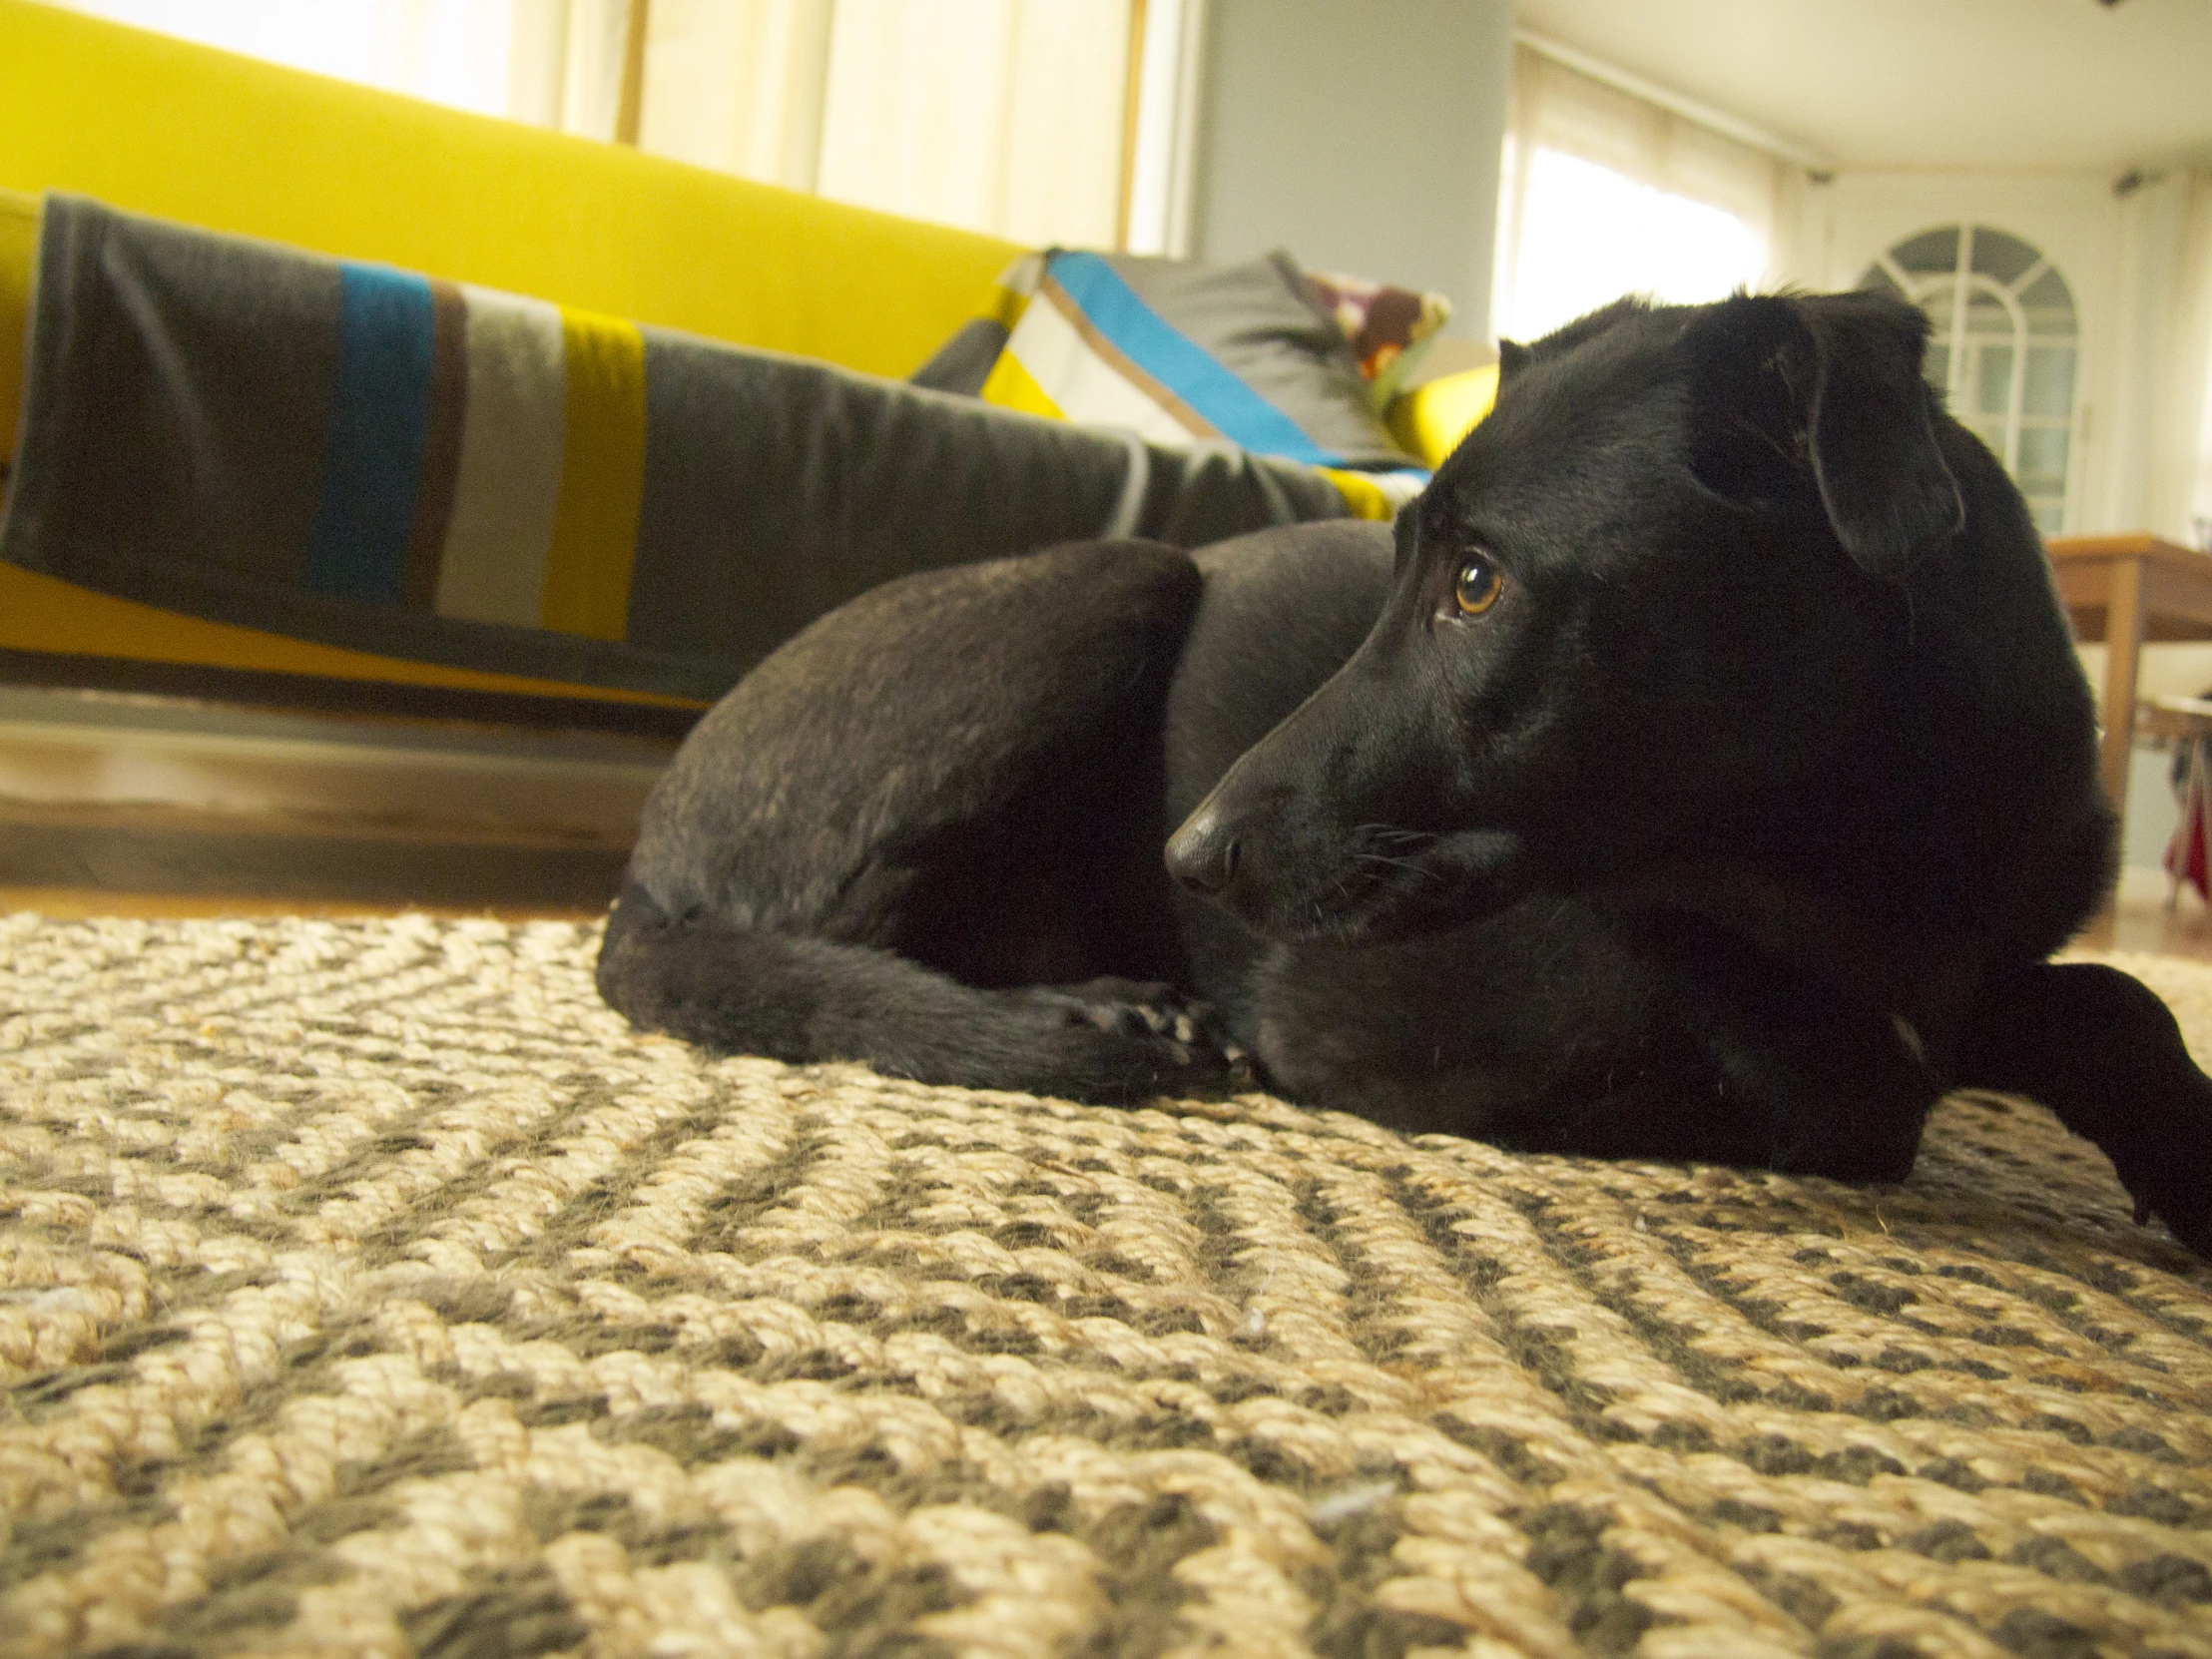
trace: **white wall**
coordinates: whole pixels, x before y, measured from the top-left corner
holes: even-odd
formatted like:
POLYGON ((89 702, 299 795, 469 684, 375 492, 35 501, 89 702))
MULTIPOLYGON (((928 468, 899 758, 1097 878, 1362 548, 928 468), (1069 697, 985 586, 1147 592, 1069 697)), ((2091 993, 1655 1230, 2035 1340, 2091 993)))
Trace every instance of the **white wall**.
POLYGON ((1511 64, 1512 7, 1502 0, 1209 0, 1190 252, 1209 261, 1238 261, 1284 247, 1309 269, 1341 271, 1446 294, 1454 305, 1450 334, 1483 336, 1487 329, 1500 155, 1511 64))

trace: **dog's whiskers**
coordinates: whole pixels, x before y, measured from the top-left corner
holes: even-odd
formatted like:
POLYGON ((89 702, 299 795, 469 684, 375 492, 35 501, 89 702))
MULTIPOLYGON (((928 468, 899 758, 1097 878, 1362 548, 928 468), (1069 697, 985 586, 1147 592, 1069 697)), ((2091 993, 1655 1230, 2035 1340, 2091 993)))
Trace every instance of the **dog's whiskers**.
POLYGON ((1400 845, 1419 845, 1435 840, 1438 836, 1433 832, 1407 830, 1385 824, 1370 824, 1357 827, 1352 830, 1352 839, 1357 843, 1381 843, 1400 845))
POLYGON ((1409 858, 1395 857, 1381 853, 1357 851, 1352 854, 1353 861, 1365 865, 1377 865, 1409 871, 1424 877, 1432 876, 1435 871, 1409 858))

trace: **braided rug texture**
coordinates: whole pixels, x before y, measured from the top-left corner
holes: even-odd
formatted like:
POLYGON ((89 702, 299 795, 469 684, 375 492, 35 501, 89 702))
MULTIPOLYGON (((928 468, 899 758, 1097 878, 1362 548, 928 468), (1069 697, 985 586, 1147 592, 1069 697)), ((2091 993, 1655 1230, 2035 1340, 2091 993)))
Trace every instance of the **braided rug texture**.
MULTIPOLYGON (((1229 1655, 1963 1656, 2212 1655, 2212 1278, 2157 1230, 2136 1228, 2103 1160, 2037 1109, 1974 1099, 1944 1105, 1910 1183, 1880 1191, 1721 1170, 1522 1157, 1440 1137, 1416 1141, 1259 1097, 1118 1111, 696 1053, 632 1031, 593 994, 594 927, 432 921, 48 922, 23 914, 0 926, 0 1655, 741 1656, 745 1659, 1229 1655)), ((2136 960, 2199 1037, 2212 1037, 2212 969, 2136 960)))

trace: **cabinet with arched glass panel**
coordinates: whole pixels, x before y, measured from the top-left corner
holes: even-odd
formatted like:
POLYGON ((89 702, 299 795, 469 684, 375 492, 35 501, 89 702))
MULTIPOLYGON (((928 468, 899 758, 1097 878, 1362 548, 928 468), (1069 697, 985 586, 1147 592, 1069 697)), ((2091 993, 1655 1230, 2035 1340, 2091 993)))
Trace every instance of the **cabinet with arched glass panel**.
POLYGON ((2071 469, 2078 335, 2073 295, 2061 274, 2036 248, 2004 231, 1970 222, 1927 230, 1899 242, 1867 268, 1859 285, 1896 292, 1924 308, 1934 327, 1925 369, 1931 382, 1945 392, 1951 411, 1997 455, 2022 491, 2038 528, 2048 535, 2063 530, 2071 469))

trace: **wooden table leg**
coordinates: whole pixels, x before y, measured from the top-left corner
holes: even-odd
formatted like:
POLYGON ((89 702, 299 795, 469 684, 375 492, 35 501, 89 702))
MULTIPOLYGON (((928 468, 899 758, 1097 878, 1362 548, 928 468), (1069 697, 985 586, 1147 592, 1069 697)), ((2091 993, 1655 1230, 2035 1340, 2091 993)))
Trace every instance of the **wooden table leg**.
POLYGON ((2112 562, 2105 630, 2106 665, 2104 669, 2101 715, 2103 730, 2100 755, 2100 774, 2113 811, 2124 818, 2135 722, 2138 658, 2143 632, 2143 561, 2122 557, 2112 562))

